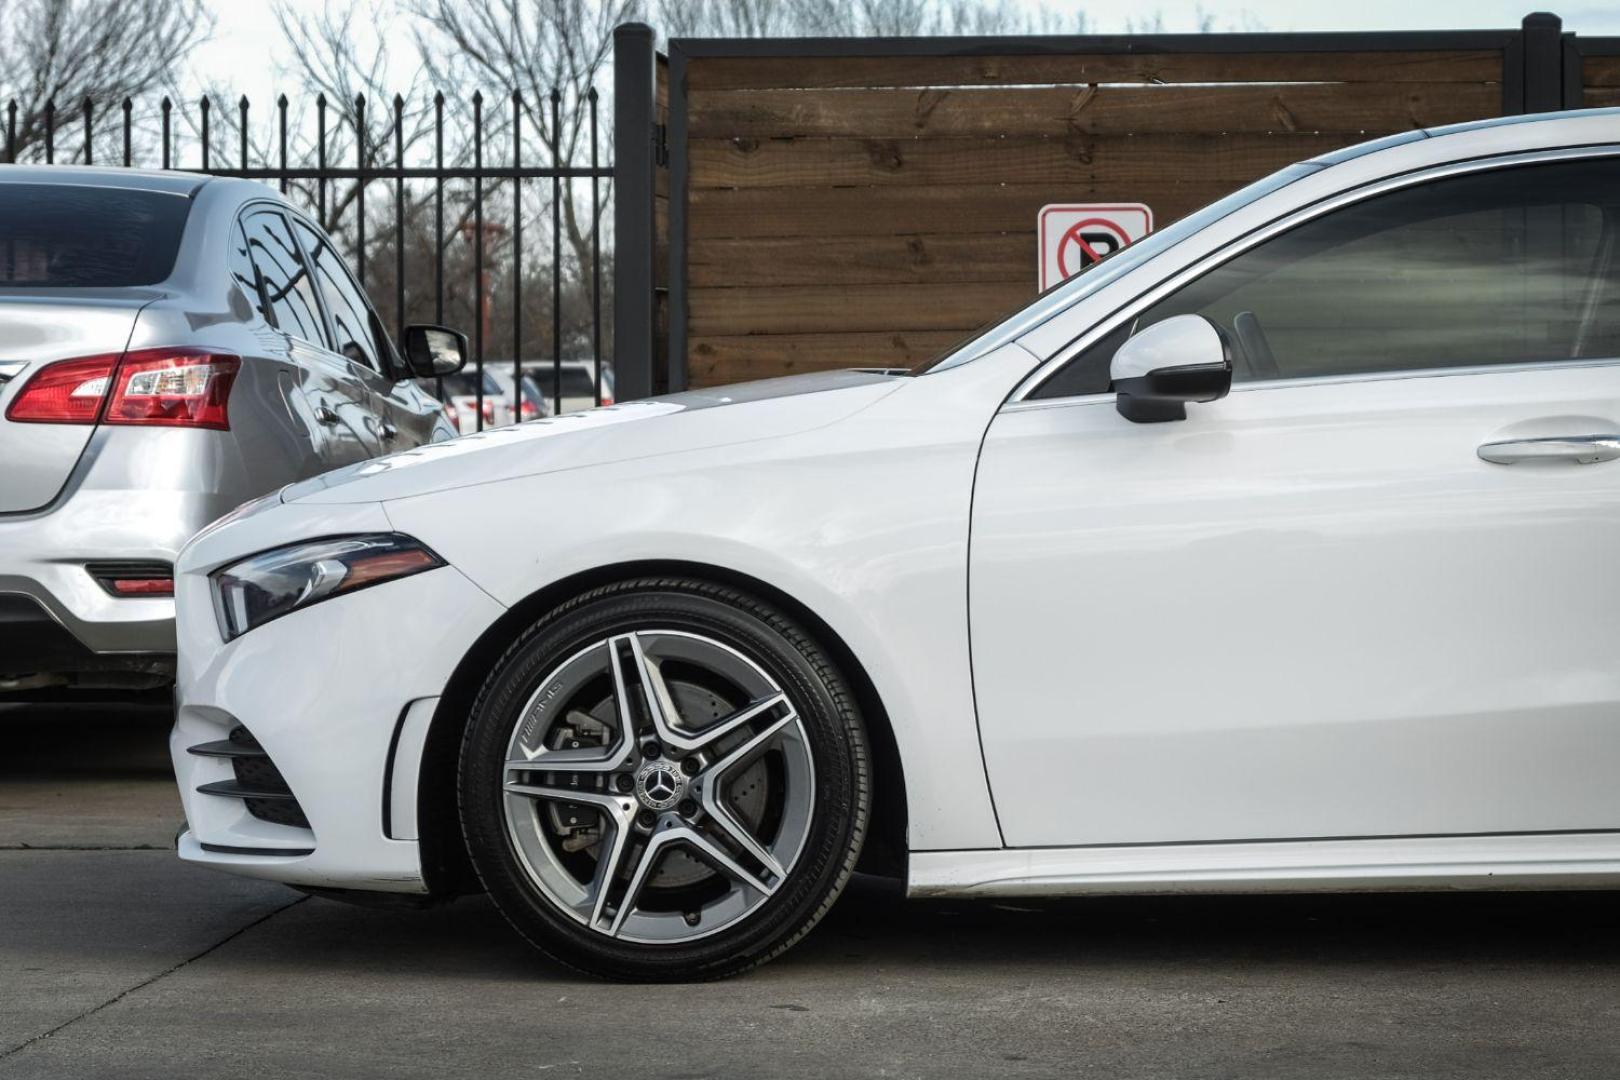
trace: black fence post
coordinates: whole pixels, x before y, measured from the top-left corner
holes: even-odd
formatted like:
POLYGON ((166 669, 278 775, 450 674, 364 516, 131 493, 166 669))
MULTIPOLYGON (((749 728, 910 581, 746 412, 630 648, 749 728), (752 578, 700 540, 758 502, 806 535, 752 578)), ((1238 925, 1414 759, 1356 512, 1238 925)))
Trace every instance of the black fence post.
POLYGON ((1554 111, 1580 104, 1566 101, 1565 45, 1561 19, 1555 13, 1539 12, 1525 16, 1520 31, 1504 55, 1503 114, 1510 115, 1554 111))
POLYGON ((650 397, 655 385, 655 365, 663 359, 656 356, 655 195, 656 84, 653 30, 645 24, 631 23, 616 28, 614 44, 614 180, 615 184, 614 333, 613 355, 616 401, 650 397))

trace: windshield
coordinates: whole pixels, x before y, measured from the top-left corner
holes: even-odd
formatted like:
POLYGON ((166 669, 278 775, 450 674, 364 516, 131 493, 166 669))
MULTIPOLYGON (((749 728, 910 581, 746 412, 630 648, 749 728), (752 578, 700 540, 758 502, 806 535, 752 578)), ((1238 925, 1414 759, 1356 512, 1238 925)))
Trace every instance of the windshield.
POLYGON ((960 343, 911 370, 913 376, 955 367, 981 356, 1035 328, 1095 290, 1116 279, 1242 207, 1324 167, 1320 164, 1302 163, 1288 167, 1251 184, 1090 265, 1073 276, 1048 288, 1030 303, 1010 314, 996 319, 960 343))
POLYGON ((0 183, 0 287, 73 287, 96 288, 150 285, 164 281, 172 271, 191 202, 188 197, 168 192, 62 184, 0 183))

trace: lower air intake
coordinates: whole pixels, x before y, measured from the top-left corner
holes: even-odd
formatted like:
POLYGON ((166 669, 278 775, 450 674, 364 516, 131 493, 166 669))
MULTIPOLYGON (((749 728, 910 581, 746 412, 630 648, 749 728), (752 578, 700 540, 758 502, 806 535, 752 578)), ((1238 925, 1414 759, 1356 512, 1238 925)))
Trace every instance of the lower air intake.
POLYGON ((240 799, 249 813, 257 819, 276 824, 309 829, 308 820, 286 781, 267 754, 245 727, 239 725, 231 730, 227 739, 190 747, 189 752, 198 756, 227 758, 232 764, 234 780, 204 784, 197 789, 200 793, 240 799))

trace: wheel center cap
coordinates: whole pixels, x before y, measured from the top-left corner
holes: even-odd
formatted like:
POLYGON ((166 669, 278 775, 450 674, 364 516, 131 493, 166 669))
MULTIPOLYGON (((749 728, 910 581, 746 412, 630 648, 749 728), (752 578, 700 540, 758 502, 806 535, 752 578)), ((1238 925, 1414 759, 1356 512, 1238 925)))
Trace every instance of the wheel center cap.
POLYGON ((670 809, 681 799, 687 785, 686 778, 677 767, 666 761, 656 761, 645 764, 637 774, 636 793, 639 801, 649 809, 660 811, 670 809))

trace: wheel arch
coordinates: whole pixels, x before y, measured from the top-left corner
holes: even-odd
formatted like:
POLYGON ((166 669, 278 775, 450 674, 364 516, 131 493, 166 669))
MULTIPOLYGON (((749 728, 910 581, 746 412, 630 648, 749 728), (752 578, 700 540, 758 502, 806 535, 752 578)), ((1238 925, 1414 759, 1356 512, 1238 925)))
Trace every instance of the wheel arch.
POLYGON ((777 605, 802 624, 831 655, 850 682, 865 721, 872 755, 874 790, 871 825, 858 869, 903 878, 906 864, 907 803, 902 760, 887 711, 865 667, 829 624, 808 606, 776 586, 746 574, 715 565, 682 560, 641 560, 600 566, 550 583, 513 605, 480 636, 456 665, 437 704, 425 741, 418 783, 418 822, 423 872, 431 893, 446 895, 481 891, 461 835, 456 790, 456 762, 469 715, 489 668, 537 617, 584 591, 637 577, 678 574, 744 590, 777 605))

